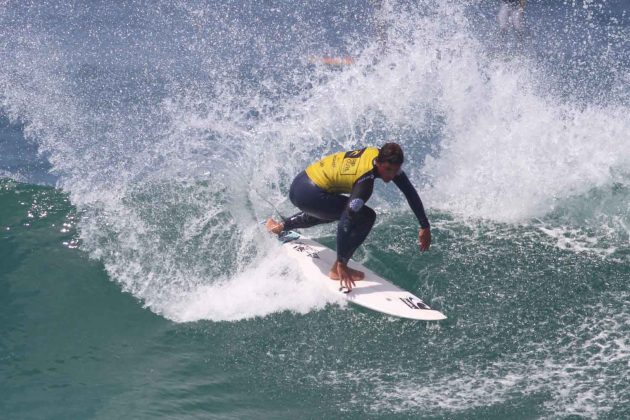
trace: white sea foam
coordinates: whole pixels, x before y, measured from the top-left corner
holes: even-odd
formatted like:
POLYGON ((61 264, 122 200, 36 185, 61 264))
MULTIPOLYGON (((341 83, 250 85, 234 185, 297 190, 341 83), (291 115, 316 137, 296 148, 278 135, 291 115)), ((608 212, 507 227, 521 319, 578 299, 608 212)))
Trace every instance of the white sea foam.
POLYGON ((555 240, 558 248, 595 255, 605 258, 613 254, 617 251, 617 247, 613 246, 599 247, 600 238, 594 236, 590 236, 581 229, 576 228, 558 227, 553 228, 539 227, 540 231, 544 233, 555 240))
POLYGON ((321 309, 328 303, 346 304, 339 297, 330 293, 323 284, 316 283, 302 277, 298 268, 289 262, 283 252, 277 249, 275 253, 266 257, 263 261, 255 263, 251 267, 224 280, 214 281, 209 285, 200 286, 186 295, 180 297, 178 302, 171 303, 163 309, 166 316, 180 322, 185 322, 205 319, 233 321, 266 315, 286 310, 298 313, 306 313, 314 309, 321 309))
MULTIPOLYGON (((0 61, 0 104, 13 120, 23 120, 27 137, 37 142, 83 217, 79 227, 84 250, 102 260, 110 276, 151 309, 174 320, 247 318, 285 310, 304 312, 328 301, 290 271, 275 268, 263 261, 276 259, 257 222, 274 212, 268 200, 286 213, 294 210, 286 197, 290 180, 311 161, 332 150, 378 144, 391 137, 401 142, 409 157, 406 167, 428 208, 504 222, 521 222, 559 210, 570 198, 615 184, 628 185, 629 142, 620 140, 629 133, 630 115, 617 101, 598 105, 575 105, 546 91, 545 71, 526 58, 497 58, 488 54, 476 37, 475 28, 459 2, 423 1, 420 8, 389 8, 383 12, 390 25, 388 50, 376 60, 377 43, 357 52, 356 65, 339 72, 295 70, 279 82, 272 76, 249 80, 236 73, 243 59, 235 63, 216 52, 222 40, 236 51, 253 39, 242 23, 223 19, 215 8, 178 6, 171 10, 156 8, 142 16, 153 24, 134 34, 137 45, 115 45, 123 55, 122 63, 105 49, 94 56, 94 48, 109 47, 107 28, 94 27, 92 42, 65 47, 66 34, 51 33, 4 17, 11 30, 1 32, 6 49, 0 61), (184 69, 199 68, 210 67, 203 77, 180 77, 184 69), (285 83, 305 87, 295 94, 284 94, 285 83), (257 277, 270 286, 267 295, 258 288, 257 277), (189 24, 190 34, 171 30, 189 24), (296 301, 292 294, 300 289, 306 297, 296 301), (155 79, 170 81, 155 89, 155 79), (256 292, 263 295, 255 305, 251 303, 256 292), (159 38, 159 30, 176 38, 159 38)), ((287 61, 311 47, 308 39, 295 43, 284 57, 264 57, 268 62, 287 61)), ((255 27, 259 45, 268 45, 278 31, 255 27)), ((385 209, 401 197, 377 193, 371 202, 385 209)), ((630 209, 621 207, 619 214, 600 213, 620 220, 619 226, 629 226, 630 209)), ((544 225, 548 232, 578 223, 570 218, 544 225)), ((116 28, 116 39, 128 39, 128 27, 116 28)), ((73 20, 66 27, 83 27, 73 20)))
MULTIPOLYGON (((626 294, 621 296, 609 296, 618 310, 620 304, 625 310, 613 312, 605 305, 600 304, 587 310, 593 315, 576 327, 569 327, 554 340, 523 342, 520 350, 512 354, 505 354, 497 361, 491 363, 464 360, 449 374, 444 366, 435 367, 417 377, 410 376, 408 372, 390 367, 325 371, 312 378, 319 386, 353 389, 350 400, 364 409, 366 401, 371 401, 368 411, 381 415, 394 413, 408 415, 421 411, 426 414, 447 412, 458 413, 509 402, 514 399, 522 401, 523 397, 543 396, 545 401, 538 414, 546 418, 555 418, 573 415, 591 418, 596 418, 629 403, 630 387, 624 374, 630 366, 630 338, 628 327, 630 323, 630 297, 626 294)), ((468 345, 460 340, 456 346, 468 345)))
MULTIPOLYGON (((461 130, 445 141, 440 156, 427 162, 426 171, 436 178, 429 196, 439 206, 452 211, 503 221, 520 221, 543 216, 557 209, 565 198, 582 195, 594 188, 611 186, 615 179, 615 171, 624 170, 630 166, 630 142, 620 141, 630 129, 630 119, 626 108, 622 107, 576 109, 566 105, 555 104, 517 87, 516 80, 528 77, 518 71, 510 75, 495 74, 491 80, 500 84, 504 100, 482 101, 488 109, 476 119, 468 118, 461 130), (499 80, 506 77, 513 80, 514 84, 499 80), (506 93, 506 86, 515 86, 511 92, 506 93)), ((619 182, 627 182, 626 178, 620 178, 619 182)))

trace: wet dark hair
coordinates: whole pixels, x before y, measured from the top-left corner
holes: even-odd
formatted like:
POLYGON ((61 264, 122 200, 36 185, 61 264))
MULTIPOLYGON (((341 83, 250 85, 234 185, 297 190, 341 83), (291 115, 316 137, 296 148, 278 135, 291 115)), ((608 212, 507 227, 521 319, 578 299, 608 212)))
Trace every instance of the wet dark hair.
POLYGON ((385 143, 380 149, 377 157, 377 161, 381 163, 400 164, 404 163, 404 155, 401 147, 396 143, 385 143))

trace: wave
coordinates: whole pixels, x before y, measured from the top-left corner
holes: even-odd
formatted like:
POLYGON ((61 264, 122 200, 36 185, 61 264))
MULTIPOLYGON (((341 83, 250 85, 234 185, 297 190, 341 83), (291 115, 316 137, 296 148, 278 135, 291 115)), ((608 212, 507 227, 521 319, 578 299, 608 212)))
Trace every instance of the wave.
MULTIPOLYGON (((268 200, 285 213, 293 210, 285 195, 292 177, 311 161, 332 150, 381 143, 392 138, 402 144, 408 155, 407 169, 430 211, 444 210, 458 219, 473 217, 503 223, 527 223, 541 218, 546 232, 582 226, 574 209, 593 198, 592 191, 618 191, 608 210, 586 216, 595 225, 620 232, 612 247, 626 247, 630 210, 626 209, 630 147, 623 139, 630 125, 623 87, 592 99, 557 89, 558 78, 538 55, 509 48, 499 52, 488 47, 503 41, 487 31, 488 18, 475 14, 484 7, 426 0, 416 4, 402 3, 382 9, 356 7, 356 15, 342 11, 329 23, 345 34, 341 39, 322 30, 326 12, 305 4, 275 9, 167 2, 151 10, 133 1, 107 11, 88 5, 56 9, 33 2, 22 8, 9 2, 2 10, 0 65, 0 106, 13 122, 22 122, 25 137, 36 144, 49 161, 59 187, 66 191, 82 216, 79 226, 83 249, 102 261, 111 277, 152 310, 178 322, 198 319, 235 320, 286 310, 304 312, 336 300, 301 280, 290 263, 279 260, 278 248, 257 223, 273 212, 268 200), (337 71, 305 62, 316 48, 351 51, 356 63, 337 71), (386 26, 384 34, 371 33, 370 26, 386 26), (364 17, 356 32, 351 31, 355 17, 364 17), (49 20, 38 19, 43 7, 49 20)), ((593 69, 611 85, 622 86, 629 74, 622 61, 611 69, 593 69)), ((383 211, 392 210, 401 198, 380 188, 373 201, 383 211)), ((609 49, 619 48, 613 35, 625 32, 623 28, 608 28, 609 49)))

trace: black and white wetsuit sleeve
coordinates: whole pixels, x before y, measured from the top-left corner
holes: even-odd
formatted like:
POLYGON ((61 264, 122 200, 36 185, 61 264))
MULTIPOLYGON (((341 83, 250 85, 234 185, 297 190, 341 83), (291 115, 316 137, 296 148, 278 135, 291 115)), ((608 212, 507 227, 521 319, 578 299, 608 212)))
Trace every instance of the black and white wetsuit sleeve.
POLYGON ((405 196, 410 206, 417 218, 422 229, 430 228, 430 225, 421 200, 416 190, 403 170, 400 173, 393 178, 393 181, 405 196))
POLYGON ((346 205, 340 216, 337 232, 337 254, 338 260, 347 263, 350 258, 362 240, 367 234, 363 229, 371 230, 371 222, 368 227, 364 221, 366 213, 372 211, 367 209, 362 211, 367 200, 371 197, 373 190, 375 177, 373 171, 369 171, 358 179, 354 184, 346 205))

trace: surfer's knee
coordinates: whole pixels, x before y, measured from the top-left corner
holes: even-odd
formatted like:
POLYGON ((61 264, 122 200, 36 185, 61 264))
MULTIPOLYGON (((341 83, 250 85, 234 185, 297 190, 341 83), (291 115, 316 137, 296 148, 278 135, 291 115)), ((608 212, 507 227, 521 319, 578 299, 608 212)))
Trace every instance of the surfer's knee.
POLYGON ((360 212, 362 224, 368 225, 371 227, 374 223, 376 218, 376 214, 374 210, 371 208, 367 206, 363 206, 360 212))

